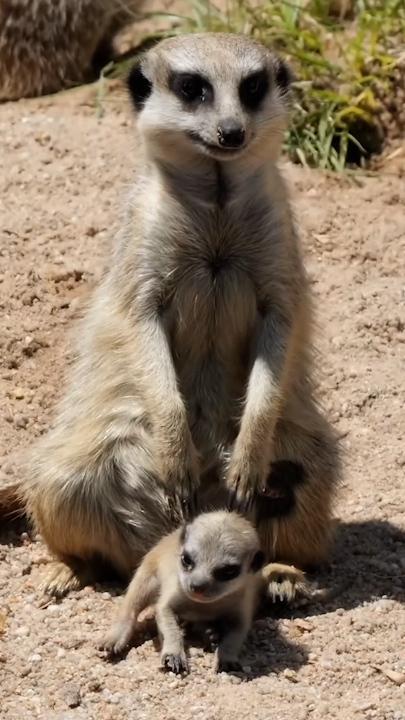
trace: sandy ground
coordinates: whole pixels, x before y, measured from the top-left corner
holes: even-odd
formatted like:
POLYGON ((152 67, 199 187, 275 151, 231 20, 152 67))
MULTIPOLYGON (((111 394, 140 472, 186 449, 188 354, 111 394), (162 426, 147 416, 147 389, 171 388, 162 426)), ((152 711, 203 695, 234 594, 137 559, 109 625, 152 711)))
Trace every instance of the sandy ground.
MULTIPOLYGON (((196 648, 191 649, 192 672, 185 680, 161 673, 153 640, 132 651, 123 662, 108 666, 95 648, 118 603, 116 588, 86 588, 59 602, 41 608, 38 587, 49 556, 39 538, 31 538, 21 527, 2 525, 0 555, 0 717, 9 720, 93 720, 143 719, 174 720, 251 720, 358 719, 401 720, 405 718, 404 598, 405 594, 404 474, 405 306, 405 198, 404 163, 387 163, 377 176, 333 177, 286 165, 317 305, 320 384, 320 395, 343 440, 346 456, 345 478, 336 514, 341 520, 331 568, 319 581, 331 587, 349 579, 349 587, 329 603, 295 611, 280 609, 257 621, 245 650, 243 677, 214 676, 211 655, 196 648)), ((17 477, 19 456, 49 424, 69 360, 68 333, 86 295, 100 272, 136 158, 136 139, 130 115, 118 92, 107 96, 103 118, 97 118, 92 90, 86 89, 39 101, 25 101, 0 107, 0 205, 1 229, 0 256, 1 362, 0 451, 3 479, 17 477)))

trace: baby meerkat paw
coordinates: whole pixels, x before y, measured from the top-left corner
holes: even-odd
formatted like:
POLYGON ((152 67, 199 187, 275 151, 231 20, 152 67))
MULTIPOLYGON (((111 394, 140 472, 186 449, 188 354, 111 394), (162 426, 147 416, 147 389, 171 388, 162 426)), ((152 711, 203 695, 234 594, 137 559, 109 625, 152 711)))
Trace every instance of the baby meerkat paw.
POLYGON ((178 654, 172 654, 163 652, 161 658, 161 663, 163 668, 176 674, 189 674, 189 667, 187 659, 184 650, 178 654))
POLYGON ((124 624, 118 624, 117 626, 113 627, 104 639, 98 645, 99 650, 104 651, 106 657, 110 659, 118 657, 124 654, 125 651, 129 649, 130 644, 134 631, 132 625, 124 624))
POLYGON ((242 666, 240 662, 237 658, 233 657, 222 656, 220 652, 216 652, 214 668, 216 673, 224 672, 229 673, 242 671, 242 666))
POLYGON ((261 570, 262 576, 265 582, 266 595, 274 602, 280 601, 283 602, 291 602, 296 600, 300 597, 307 598, 310 591, 304 572, 292 566, 279 563, 270 563, 261 570))

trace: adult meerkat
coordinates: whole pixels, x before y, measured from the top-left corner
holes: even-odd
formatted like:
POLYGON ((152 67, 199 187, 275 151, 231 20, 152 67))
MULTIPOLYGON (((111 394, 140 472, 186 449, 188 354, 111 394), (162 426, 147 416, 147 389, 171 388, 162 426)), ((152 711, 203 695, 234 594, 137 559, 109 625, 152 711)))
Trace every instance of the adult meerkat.
POLYGON ((256 506, 260 540, 267 560, 279 559, 300 566, 320 563, 327 555, 331 532, 331 505, 338 472, 338 456, 334 438, 312 395, 310 341, 311 315, 307 283, 287 193, 277 165, 288 108, 289 72, 284 63, 249 37, 224 34, 200 34, 165 40, 148 52, 132 70, 127 81, 136 111, 141 150, 137 151, 139 171, 128 206, 127 216, 108 269, 79 330, 78 356, 70 385, 55 425, 39 447, 24 488, 28 510, 51 550, 59 560, 45 583, 46 591, 61 594, 91 580, 97 557, 113 565, 127 579, 149 549, 180 522, 179 502, 196 497, 200 509, 223 507, 230 493, 236 506, 245 510, 256 506))
MULTIPOLYGON (((220 637, 214 668, 219 672, 240 669, 239 656, 259 603, 268 586, 272 566, 268 564, 265 575, 260 574, 264 558, 257 533, 249 522, 235 513, 217 511, 200 515, 192 522, 168 534, 146 555, 131 581, 115 624, 101 645, 110 657, 120 655, 129 645, 133 637, 141 627, 137 617, 151 604, 157 605, 155 611, 158 630, 162 641, 161 658, 162 666, 176 673, 188 672, 188 664, 179 620, 208 623, 217 627, 220 637)), ((283 572, 284 568, 277 565, 274 572, 283 572)), ((291 574, 291 568, 287 567, 286 572, 291 574)), ((296 574, 293 581, 299 581, 296 574)))
POLYGON ((13 100, 51 93, 96 78, 102 68, 112 58, 112 42, 114 35, 134 18, 134 14, 141 4, 140 0, 0 0, 0 100, 13 100))

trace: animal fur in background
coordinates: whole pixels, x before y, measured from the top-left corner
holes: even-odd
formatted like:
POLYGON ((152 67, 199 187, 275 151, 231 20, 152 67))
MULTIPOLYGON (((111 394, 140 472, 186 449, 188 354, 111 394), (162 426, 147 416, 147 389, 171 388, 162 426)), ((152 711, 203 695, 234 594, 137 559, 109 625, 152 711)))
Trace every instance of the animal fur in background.
POLYGON ((140 7, 142 0, 0 0, 0 101, 44 95, 97 78, 100 71, 112 57, 112 41, 117 32, 136 18, 136 12, 140 7))

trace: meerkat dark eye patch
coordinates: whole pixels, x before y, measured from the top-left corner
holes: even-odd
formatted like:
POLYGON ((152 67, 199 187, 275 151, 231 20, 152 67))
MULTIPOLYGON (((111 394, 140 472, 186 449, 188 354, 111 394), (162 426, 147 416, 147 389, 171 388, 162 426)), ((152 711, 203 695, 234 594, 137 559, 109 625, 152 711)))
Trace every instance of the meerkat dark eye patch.
POLYGON ((183 551, 181 557, 181 563, 182 565, 185 570, 190 571, 195 567, 195 562, 187 551, 183 551))
POLYGON ((225 582, 234 579, 240 575, 241 571, 241 566, 237 564, 229 564, 217 568, 213 571, 213 575, 214 579, 221 582, 225 582))
POLYGON ((181 73, 172 73, 169 82, 169 86, 172 91, 179 99, 188 104, 204 103, 213 97, 213 88, 207 79, 197 73, 181 73))
POLYGON ((249 110, 257 110, 267 94, 269 89, 269 77, 267 71, 264 69, 251 74, 241 81, 239 88, 239 94, 242 104, 249 110))
POLYGON ((143 72, 140 63, 132 68, 127 79, 127 84, 132 100, 137 111, 141 110, 152 91, 152 84, 143 72))

